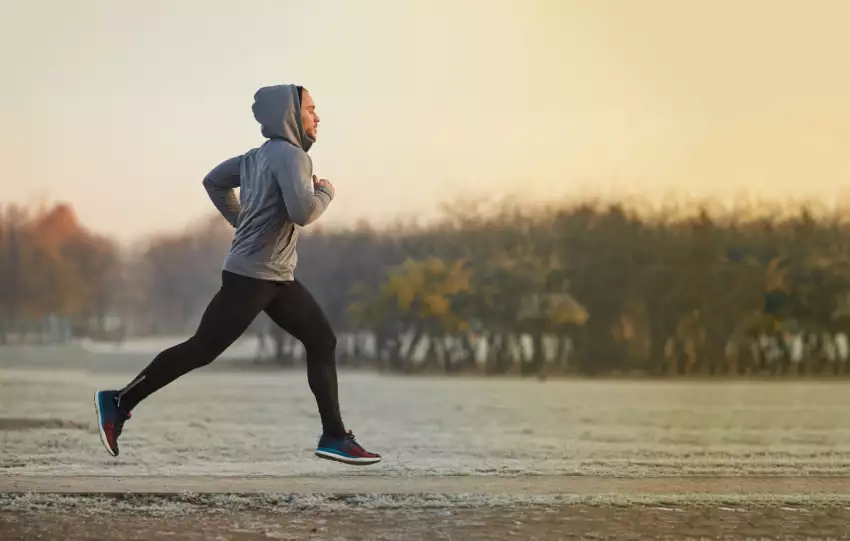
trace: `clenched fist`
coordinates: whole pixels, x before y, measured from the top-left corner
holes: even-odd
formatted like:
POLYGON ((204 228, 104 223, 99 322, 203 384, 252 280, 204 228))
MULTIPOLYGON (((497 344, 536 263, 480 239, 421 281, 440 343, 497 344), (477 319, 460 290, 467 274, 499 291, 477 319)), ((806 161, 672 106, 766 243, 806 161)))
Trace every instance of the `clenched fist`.
POLYGON ((335 190, 333 186, 329 180, 325 179, 320 179, 315 175, 313 175, 313 184, 315 189, 323 188, 333 194, 335 190))

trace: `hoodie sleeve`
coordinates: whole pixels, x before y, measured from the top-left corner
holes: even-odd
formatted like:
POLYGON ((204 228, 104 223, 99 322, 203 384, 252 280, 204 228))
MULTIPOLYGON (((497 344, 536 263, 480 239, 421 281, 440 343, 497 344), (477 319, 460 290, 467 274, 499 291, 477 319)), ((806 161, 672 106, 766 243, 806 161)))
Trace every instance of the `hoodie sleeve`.
POLYGON ((307 154, 299 151, 299 152, 287 155, 283 153, 277 154, 277 163, 274 169, 274 176, 280 188, 289 217, 296 225, 305 226, 317 220, 324 212, 330 204, 334 196, 333 190, 329 188, 314 189, 312 178, 312 162, 307 154))
POLYGON ((240 186, 240 172, 242 156, 237 156, 224 161, 209 172, 203 180, 203 184, 212 202, 225 219, 235 228, 241 209, 240 203, 233 189, 240 186))

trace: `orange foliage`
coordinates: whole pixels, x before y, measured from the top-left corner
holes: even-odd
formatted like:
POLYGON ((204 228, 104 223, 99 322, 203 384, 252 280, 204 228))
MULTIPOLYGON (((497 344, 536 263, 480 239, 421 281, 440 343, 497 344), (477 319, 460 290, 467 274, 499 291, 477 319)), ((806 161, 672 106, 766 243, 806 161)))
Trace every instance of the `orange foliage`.
POLYGON ((67 204, 58 204, 35 215, 13 204, 0 209, 0 281, 3 285, 0 301, 5 307, 6 319, 22 318, 36 321, 53 314, 75 318, 81 321, 92 316, 102 316, 108 308, 110 292, 118 270, 117 248, 111 240, 91 233, 81 225, 72 207, 67 204))

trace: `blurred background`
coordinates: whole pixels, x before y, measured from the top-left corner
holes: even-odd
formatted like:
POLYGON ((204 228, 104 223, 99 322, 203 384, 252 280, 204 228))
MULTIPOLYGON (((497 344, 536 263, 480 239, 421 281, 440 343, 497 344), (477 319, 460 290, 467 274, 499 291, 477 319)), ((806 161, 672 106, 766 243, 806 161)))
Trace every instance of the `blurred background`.
MULTIPOLYGON (((335 182, 339 195, 320 223, 304 230, 297 275, 317 296, 340 336, 340 364, 402 372, 552 375, 843 375, 847 372, 850 262, 845 183, 850 172, 850 73, 845 29, 850 7, 845 1, 647 2, 492 1, 436 2, 348 1, 156 2, 3 2, 0 29, 3 70, 0 214, 0 344, 126 343, 155 336, 176 341, 192 332, 218 283, 232 232, 207 199, 200 180, 216 163, 263 143, 250 109, 253 92, 262 84, 303 83, 315 97, 322 122, 313 157, 316 173, 335 182)), ((293 365, 304 359, 300 346, 261 315, 244 339, 243 356, 258 362, 293 365)))

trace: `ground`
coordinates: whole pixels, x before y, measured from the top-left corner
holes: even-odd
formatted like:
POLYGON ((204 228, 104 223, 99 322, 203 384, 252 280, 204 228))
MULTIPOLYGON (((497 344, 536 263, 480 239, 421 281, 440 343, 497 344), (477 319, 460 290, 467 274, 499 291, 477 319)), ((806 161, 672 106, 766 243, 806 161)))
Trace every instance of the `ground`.
POLYGON ((850 538, 850 480, 834 478, 649 478, 615 479, 595 477, 569 478, 419 478, 389 482, 382 478, 347 476, 328 478, 136 478, 92 477, 38 478, 14 476, 0 479, 0 532, 5 541, 40 539, 90 540, 99 539, 132 540, 164 539, 231 540, 277 539, 292 540, 490 540, 517 539, 538 540, 601 539, 805 540, 850 538))
POLYGON ((845 382, 551 381, 460 378, 409 378, 347 372, 340 374, 342 407, 348 424, 366 445, 385 455, 384 463, 361 470, 317 459, 311 454, 318 435, 318 416, 303 371, 233 371, 233 366, 207 367, 182 378, 141 405, 126 426, 119 458, 104 452, 95 427, 91 396, 95 389, 121 386, 148 361, 156 349, 130 343, 120 348, 0 348, 0 540, 25 539, 309 539, 313 540, 522 539, 850 539, 850 403, 845 382))
POLYGON ((220 512, 164 516, 125 513, 82 517, 62 512, 49 514, 0 512, 0 531, 4 540, 57 539, 76 541, 101 539, 126 540, 152 540, 159 539, 248 541, 253 540, 371 541, 468 540, 495 541, 512 539, 533 540, 565 540, 594 539, 641 540, 645 539, 679 541, 698 540, 841 540, 850 538, 850 512, 845 509, 731 508, 694 507, 669 508, 572 505, 568 506, 530 506, 503 508, 361 510, 340 512, 305 511, 272 513, 259 511, 220 512))

